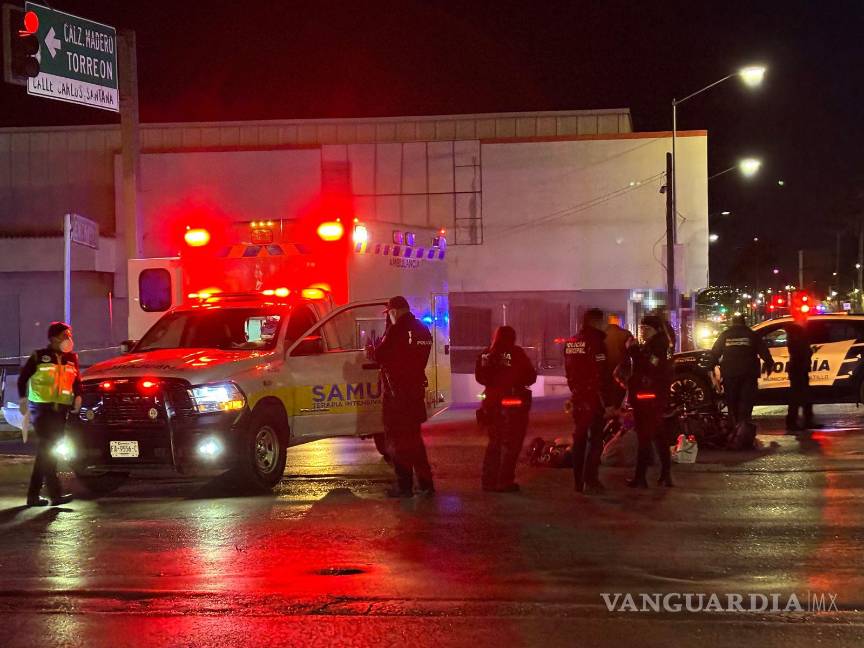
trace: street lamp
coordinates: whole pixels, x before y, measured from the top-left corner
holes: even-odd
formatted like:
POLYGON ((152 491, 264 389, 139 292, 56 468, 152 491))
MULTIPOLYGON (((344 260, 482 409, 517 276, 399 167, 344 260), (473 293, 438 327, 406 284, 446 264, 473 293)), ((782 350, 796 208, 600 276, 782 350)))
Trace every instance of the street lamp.
MULTIPOLYGON (((676 155, 677 131, 677 106, 734 77, 739 77, 745 85, 752 88, 760 85, 766 72, 765 66, 757 65, 747 66, 712 83, 680 99, 672 99, 672 128, 671 183, 667 182, 671 187, 671 199, 667 205, 671 210, 671 231, 667 233, 667 304, 670 314, 674 309, 676 322, 680 326, 678 303, 675 285, 674 268, 674 245, 677 241, 677 178, 676 155)), ((680 349, 681 335, 676 338, 680 349)), ((667 225, 670 217, 667 216, 667 225)))
POLYGON ((709 243, 713 243, 719 240, 719 235, 715 233, 710 233, 709 236, 709 243))
POLYGON ((712 175, 708 177, 708 180, 714 179, 720 176, 737 169, 745 178, 751 178, 758 173, 762 165, 762 161, 757 158, 742 158, 737 164, 712 175))

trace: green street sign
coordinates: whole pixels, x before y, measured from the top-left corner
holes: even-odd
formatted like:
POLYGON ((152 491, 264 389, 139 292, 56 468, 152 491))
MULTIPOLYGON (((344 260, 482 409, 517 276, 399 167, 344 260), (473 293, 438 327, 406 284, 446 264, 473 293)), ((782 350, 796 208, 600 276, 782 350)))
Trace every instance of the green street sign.
POLYGON ((28 79, 28 94, 119 112, 117 49, 116 28, 26 1, 24 11, 34 11, 38 17, 39 73, 37 77, 28 79))

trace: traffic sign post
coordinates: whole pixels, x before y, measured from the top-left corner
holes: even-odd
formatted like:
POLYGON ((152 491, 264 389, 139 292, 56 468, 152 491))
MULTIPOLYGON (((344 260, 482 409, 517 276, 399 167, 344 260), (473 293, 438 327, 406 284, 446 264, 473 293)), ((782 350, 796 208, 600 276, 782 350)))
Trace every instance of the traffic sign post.
POLYGON ((97 250, 99 236, 98 223, 74 213, 67 213, 64 217, 63 229, 64 233, 64 321, 71 324, 71 281, 72 259, 72 242, 77 243, 97 250))
POLYGON ((39 68, 38 77, 28 79, 28 94, 99 108, 115 112, 119 111, 117 51, 116 30, 112 27, 30 2, 25 2, 25 10, 34 12, 38 18, 39 68))

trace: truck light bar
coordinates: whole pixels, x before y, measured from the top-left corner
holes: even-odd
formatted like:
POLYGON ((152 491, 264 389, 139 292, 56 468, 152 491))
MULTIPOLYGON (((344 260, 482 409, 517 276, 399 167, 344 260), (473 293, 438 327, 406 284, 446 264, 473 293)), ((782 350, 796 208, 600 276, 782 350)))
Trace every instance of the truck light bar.
POLYGON ((325 241, 336 241, 341 239, 344 234, 344 228, 342 224, 338 221, 331 221, 320 224, 317 229, 317 233, 320 238, 325 241))

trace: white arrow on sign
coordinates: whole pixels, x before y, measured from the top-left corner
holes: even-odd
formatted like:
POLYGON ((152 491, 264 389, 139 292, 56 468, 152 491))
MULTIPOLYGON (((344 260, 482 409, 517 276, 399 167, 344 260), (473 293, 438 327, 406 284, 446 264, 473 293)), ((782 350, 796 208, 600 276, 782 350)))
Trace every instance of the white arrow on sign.
POLYGON ((55 56, 57 51, 62 48, 61 42, 56 36, 53 25, 48 32, 45 37, 45 44, 48 48, 52 58, 52 60, 55 56))

